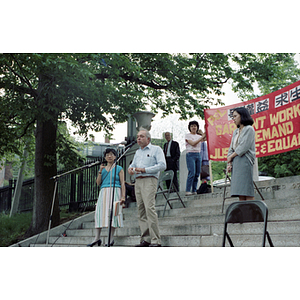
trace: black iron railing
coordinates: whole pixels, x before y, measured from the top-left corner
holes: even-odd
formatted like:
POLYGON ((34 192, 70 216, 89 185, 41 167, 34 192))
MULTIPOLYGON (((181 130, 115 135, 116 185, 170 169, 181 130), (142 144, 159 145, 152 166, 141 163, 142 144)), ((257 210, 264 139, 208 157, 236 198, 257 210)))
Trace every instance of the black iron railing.
MULTIPOLYGON (((96 184, 97 173, 100 167, 98 164, 93 167, 81 170, 80 172, 72 173, 58 179, 58 190, 57 190, 60 208, 69 210, 70 211, 79 211, 95 205, 97 200, 99 190, 96 184)), ((18 212, 25 212, 32 211, 33 207, 34 191, 34 178, 23 181, 23 184, 20 198, 18 212)), ((0 213, 9 213, 10 211, 14 192, 16 184, 16 180, 10 180, 9 185, 0 189, 0 213)), ((98 161, 103 161, 102 157, 87 160, 83 165, 89 165, 98 161)), ((119 163, 124 169, 125 166, 125 161, 123 158, 119 163)), ((60 175, 65 171, 59 171, 60 175)))

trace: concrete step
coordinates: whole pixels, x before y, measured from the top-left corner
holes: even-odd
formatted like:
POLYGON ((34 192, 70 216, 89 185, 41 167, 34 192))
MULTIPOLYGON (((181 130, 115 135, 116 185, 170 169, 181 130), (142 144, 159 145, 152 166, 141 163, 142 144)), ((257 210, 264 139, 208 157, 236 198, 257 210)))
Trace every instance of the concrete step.
MULTIPOLYGON (((262 235, 236 235, 232 234, 230 237, 235 247, 262 247, 262 235)), ((275 247, 300 247, 300 239, 299 234, 270 235, 271 239, 275 247)), ((222 246, 223 235, 214 235, 212 236, 205 236, 201 237, 201 242, 200 246, 209 247, 218 247, 222 246)), ((227 239, 226 239, 225 247, 231 247, 227 239)), ((268 241, 266 238, 266 247, 270 247, 268 241)))
MULTIPOLYGON (((170 209, 165 212, 165 217, 174 217, 179 216, 183 217, 201 216, 209 216, 214 215, 221 216, 221 206, 212 206, 210 207, 191 207, 176 209, 170 209)), ((273 221, 288 220, 300 220, 300 206, 295 206, 292 208, 278 208, 280 209, 275 208, 269 210, 269 215, 268 219, 273 221)), ((162 217, 162 211, 157 211, 159 217, 162 217)), ((225 213, 228 206, 225 206, 224 213, 225 213)))
MULTIPOLYGON (((162 243, 163 247, 221 247, 222 245, 223 236, 219 235, 212 235, 208 236, 162 236, 162 243)), ((262 235, 237 235, 231 234, 230 236, 235 247, 261 247, 262 243, 262 235)), ((273 236, 270 234, 274 247, 300 247, 300 240, 299 235, 292 234, 278 235, 273 236)), ((117 237, 114 247, 133 247, 138 244, 139 244, 140 240, 139 236, 130 236, 126 237, 117 237)), ((66 243, 57 243, 53 245, 38 244, 31 244, 30 247, 86 247, 86 243, 74 243, 75 241, 70 242, 66 243)), ((230 247, 227 239, 224 247, 230 247)), ((266 247, 270 247, 267 239, 266 241, 266 247)), ((105 248, 104 243, 100 246, 105 248)), ((97 245, 92 248, 99 248, 97 245)), ((90 241, 86 242, 89 243, 90 241)))
MULTIPOLYGON (((220 206, 223 202, 223 198, 218 194, 213 193, 211 194, 195 195, 183 198, 183 201, 186 207, 202 207, 215 205, 220 206)), ((288 197, 285 193, 284 197, 277 198, 265 198, 265 202, 269 208, 287 208, 300 205, 300 198, 298 194, 296 197, 288 197)), ((171 202, 172 207, 177 208, 183 207, 182 206, 181 202, 177 200, 171 202)), ((156 207, 164 206, 167 201, 160 199, 156 201, 156 207)), ((229 198, 225 200, 225 204, 230 204, 230 203, 238 201, 238 198, 229 198)), ((259 197, 256 197, 255 200, 263 200, 259 197)), ((169 206, 166 207, 169 209, 169 206)))
MULTIPOLYGON (((167 208, 165 214, 162 218, 165 200, 160 198, 156 202, 156 210, 158 214, 161 237, 163 246, 180 247, 221 247, 223 235, 225 212, 227 208, 232 202, 237 202, 237 198, 226 199, 223 213, 221 212, 223 199, 224 189, 215 189, 214 193, 189 196, 187 198, 182 192, 185 209, 178 200, 171 202, 173 209, 167 208)), ((300 247, 300 176, 294 176, 263 182, 256 183, 262 193, 269 209, 268 230, 275 247, 300 247)), ((52 229, 50 234, 49 245, 45 244, 47 232, 41 233, 38 238, 33 237, 24 241, 21 246, 50 247, 55 242, 54 247, 84 247, 93 240, 95 234, 94 223, 94 211, 77 219, 71 223, 70 222, 52 229), (66 237, 60 236, 69 224, 66 237), (33 244, 38 240, 40 244, 33 244)), ((123 210, 124 222, 124 228, 116 229, 115 239, 115 247, 129 247, 140 243, 140 232, 137 217, 136 203, 131 203, 129 207, 123 210)), ((246 247, 261 246, 263 227, 262 223, 228 224, 228 231, 235 246, 246 247)), ((107 241, 107 229, 103 229, 101 235, 103 246, 107 241)), ((230 195, 230 188, 226 188, 226 195, 230 195)), ((260 200, 260 195, 256 192, 255 199, 260 200)), ((229 246, 228 241, 225 246, 229 246)))
MULTIPOLYGON (((299 235, 299 241, 300 239, 300 221, 286 221, 282 222, 267 222, 267 230, 270 235, 280 235, 288 233, 291 234, 299 235)), ((229 234, 245 234, 249 235, 254 234, 262 234, 264 225, 261 221, 257 223, 232 224, 227 224, 227 230, 229 234)), ((211 224, 211 234, 223 235, 224 228, 224 224, 211 224)))
MULTIPOLYGON (((190 208, 192 207, 185 208, 171 209, 165 212, 165 217, 161 217, 163 212, 160 210, 157 211, 159 218, 159 225, 161 226, 165 225, 172 226, 176 225, 203 224, 224 224, 225 214, 221 214, 221 208, 216 206, 210 206, 212 207, 198 208, 190 208)), ((270 209, 268 219, 269 222, 282 221, 286 220, 295 221, 300 220, 300 206, 296 206, 292 208, 288 208, 270 209)), ((130 213, 124 214, 124 227, 138 227, 137 213, 136 209, 132 210, 132 208, 130 213)), ((82 228, 94 228, 94 221, 86 222, 82 223, 82 228)))
MULTIPOLYGON (((172 203, 173 210, 167 206, 165 213, 165 217, 170 217, 178 214, 182 214, 191 216, 196 215, 207 215, 220 214, 222 211, 222 201, 203 202, 202 199, 198 199, 194 198, 197 200, 190 200, 185 202, 186 208, 183 208, 180 202, 176 202, 172 203), (182 209, 179 213, 178 209, 182 209)), ((285 219, 284 215, 284 211, 287 212, 286 218, 299 219, 299 215, 296 211, 300 212, 300 197, 296 197, 298 198, 280 200, 268 199, 265 202, 269 209, 269 218, 277 217, 281 220, 285 219), (273 209, 277 209, 276 214, 272 213, 273 209), (281 213, 279 209, 284 209, 281 213)), ((137 209, 138 208, 134 207, 123 209, 124 219, 126 220, 132 217, 137 217, 137 209)), ((227 199, 224 206, 224 215, 226 210, 230 204, 237 201, 237 199, 233 198, 231 199, 227 199)), ((163 216, 163 206, 156 206, 156 210, 159 217, 163 216)))
MULTIPOLYGON (((180 220, 169 220, 169 223, 159 223, 160 231, 161 235, 208 235, 213 234, 222 235, 224 228, 224 223, 209 223, 205 224, 201 223, 194 224, 192 223, 188 224, 184 222, 185 218, 181 218, 180 220), (170 225, 171 221, 173 221, 173 225, 170 225)), ((268 230, 270 234, 278 234, 291 233, 295 234, 299 233, 300 238, 300 221, 284 221, 280 222, 276 221, 274 222, 270 221, 267 226, 267 230, 268 230)), ((254 234, 263 232, 263 225, 262 221, 257 223, 232 224, 228 224, 228 232, 244 234, 254 234)), ((140 233, 139 227, 136 225, 135 227, 127 226, 117 229, 115 236, 139 235, 140 233)), ((68 236, 74 236, 72 235, 83 236, 94 236, 94 228, 88 228, 90 229, 75 230, 67 231, 68 236)), ((108 229, 103 229, 101 234, 104 236, 107 236, 108 229)))
MULTIPOLYGON (((180 223, 182 224, 170 226, 170 224, 164 225, 160 224, 160 230, 162 241, 165 246, 222 246, 218 244, 220 239, 223 236, 224 224, 198 225, 180 223), (204 237, 209 235, 210 239, 204 239, 204 237), (218 236, 218 243, 215 240, 218 236)), ((50 237, 49 246, 55 242, 55 246, 85 246, 93 240, 95 228, 87 228, 85 229, 67 230, 67 237, 60 237, 58 240, 57 237, 50 237)), ((285 235, 295 237, 295 241, 292 242, 288 240, 284 245, 297 246, 300 239, 300 221, 289 221, 285 222, 268 222, 268 230, 271 236, 272 240, 285 235)), ((239 240, 242 235, 244 238, 250 239, 250 243, 254 243, 254 239, 250 236, 262 236, 263 228, 263 223, 247 223, 245 224, 228 224, 228 231, 230 235, 236 236, 237 242, 239 246, 244 245, 239 240)), ((117 229, 115 236, 116 245, 123 246, 132 246, 139 243, 139 236, 140 232, 138 226, 134 228, 126 227, 117 229)), ((104 244, 107 240, 108 229, 102 229, 101 238, 104 244)), ((258 244, 253 244, 253 246, 260 246, 259 242, 258 244)), ((180 218, 182 222, 185 218, 180 218)), ((84 224, 91 223, 92 225, 92 222, 87 222, 84 224)))

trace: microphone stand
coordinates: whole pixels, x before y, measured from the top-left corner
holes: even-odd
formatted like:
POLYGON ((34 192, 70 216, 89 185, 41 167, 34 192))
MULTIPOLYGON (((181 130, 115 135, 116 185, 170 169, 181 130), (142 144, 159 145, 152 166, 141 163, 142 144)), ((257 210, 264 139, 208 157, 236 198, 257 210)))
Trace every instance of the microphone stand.
MULTIPOLYGON (((110 239, 112 223, 113 214, 114 206, 114 198, 115 190, 116 172, 118 163, 120 160, 128 151, 136 142, 134 141, 126 147, 125 146, 125 150, 119 158, 116 158, 114 165, 115 171, 114 169, 113 187, 111 200, 110 213, 110 218, 108 232, 108 238, 107 247, 110 247, 110 243, 111 243, 110 239)), ((113 180, 110 180, 110 192, 111 190, 111 181, 113 180)), ((112 177, 112 171, 111 173, 111 179, 112 177)))
POLYGON ((47 237, 46 241, 46 245, 50 244, 49 243, 49 239, 50 231, 52 220, 54 205, 57 189, 58 179, 66 175, 77 171, 86 169, 102 163, 102 161, 97 161, 97 162, 81 167, 66 172, 52 177, 49 179, 54 179, 55 183, 53 197, 51 209, 50 217, 49 221, 47 237))

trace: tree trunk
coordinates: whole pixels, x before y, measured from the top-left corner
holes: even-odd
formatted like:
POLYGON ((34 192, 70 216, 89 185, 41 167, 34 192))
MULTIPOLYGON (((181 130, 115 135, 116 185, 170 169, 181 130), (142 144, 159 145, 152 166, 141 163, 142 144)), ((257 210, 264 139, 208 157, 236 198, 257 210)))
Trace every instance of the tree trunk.
MULTIPOLYGON (((56 140, 57 126, 50 120, 46 121, 38 120, 36 130, 36 140, 35 163, 35 193, 33 209, 33 215, 30 233, 35 234, 39 233, 48 229, 53 198, 54 186, 54 179, 49 179, 57 174, 56 151, 56 140)), ((52 226, 57 226, 59 223, 59 209, 58 200, 56 196, 52 219, 52 226)))

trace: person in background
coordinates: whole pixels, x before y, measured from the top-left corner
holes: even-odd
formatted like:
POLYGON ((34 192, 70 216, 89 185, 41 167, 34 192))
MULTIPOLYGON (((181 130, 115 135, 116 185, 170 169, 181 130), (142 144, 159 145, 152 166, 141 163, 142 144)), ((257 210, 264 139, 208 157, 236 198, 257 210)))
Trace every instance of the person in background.
MULTIPOLYGON (((116 173, 114 195, 114 203, 120 200, 121 206, 125 201, 125 189, 124 172, 121 166, 115 166, 115 161, 117 156, 117 152, 113 148, 108 148, 104 151, 104 155, 106 162, 107 160, 107 165, 101 164, 96 181, 97 185, 100 186, 100 191, 96 207, 95 214, 95 226, 96 232, 95 237, 92 243, 91 243, 86 246, 92 247, 97 244, 99 247, 102 242, 100 238, 101 230, 104 227, 109 227, 110 217, 110 210, 112 198, 113 190, 113 185, 115 174, 115 167, 116 169, 116 173)), ((119 227, 123 227, 123 217, 122 212, 116 216, 113 216, 112 225, 111 227, 110 246, 114 245, 113 237, 115 232, 115 228, 119 227)))
MULTIPOLYGON (((169 132, 165 132, 165 138, 168 142, 164 144, 164 152, 167 166, 166 170, 173 170, 174 173, 173 182, 177 191, 179 191, 179 187, 177 175, 177 171, 179 170, 179 166, 180 150, 179 143, 173 140, 172 141, 171 133, 169 132)), ((167 188, 169 188, 170 184, 170 180, 166 181, 167 188)))
POLYGON ((132 202, 136 202, 134 187, 134 183, 126 182, 125 183, 126 190, 125 205, 124 204, 123 208, 128 208, 130 203, 132 202))
POLYGON ((202 182, 203 183, 210 180, 209 171, 209 162, 207 145, 206 140, 206 133, 204 133, 203 136, 203 141, 201 144, 201 152, 200 150, 201 155, 202 163, 200 175, 200 178, 202 182))
POLYGON ((139 224, 141 232, 140 244, 136 245, 138 247, 157 247, 161 246, 161 239, 158 224, 158 217, 155 208, 155 199, 157 188, 158 179, 161 171, 166 170, 166 163, 163 151, 160 147, 151 144, 151 136, 148 130, 141 128, 137 135, 137 142, 140 147, 136 152, 132 163, 128 169, 128 174, 136 176, 135 189, 135 194, 137 203, 139 224))
POLYGON ((255 147, 255 132, 252 126, 254 122, 247 109, 243 107, 239 107, 234 109, 232 117, 237 128, 233 133, 231 142, 227 158, 227 171, 231 173, 231 197, 237 197, 238 195, 240 201, 247 200, 254 200, 253 168, 256 156, 255 147))
POLYGON ((201 169, 201 157, 200 153, 201 149, 201 143, 203 139, 202 135, 198 134, 199 126, 198 121, 192 121, 188 123, 188 128, 190 133, 186 134, 185 138, 186 144, 186 162, 188 170, 188 175, 186 183, 186 195, 197 194, 196 190, 201 169))

